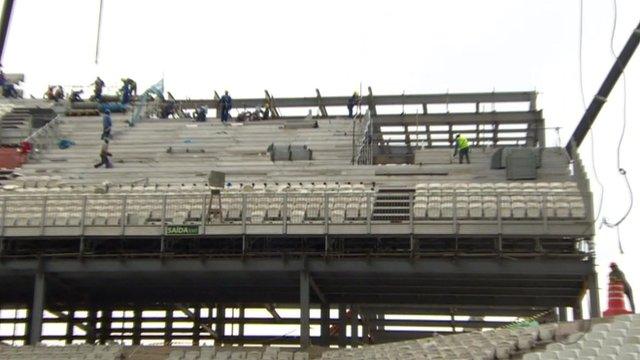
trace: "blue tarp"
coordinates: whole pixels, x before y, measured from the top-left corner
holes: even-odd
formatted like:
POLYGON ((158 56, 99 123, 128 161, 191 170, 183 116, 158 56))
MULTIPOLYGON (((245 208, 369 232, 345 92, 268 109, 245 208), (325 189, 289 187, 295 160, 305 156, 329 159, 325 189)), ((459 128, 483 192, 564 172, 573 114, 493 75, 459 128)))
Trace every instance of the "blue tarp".
POLYGON ((99 111, 104 113, 105 110, 108 109, 113 113, 114 112, 126 112, 126 107, 124 104, 111 102, 109 103, 103 103, 99 105, 99 111))

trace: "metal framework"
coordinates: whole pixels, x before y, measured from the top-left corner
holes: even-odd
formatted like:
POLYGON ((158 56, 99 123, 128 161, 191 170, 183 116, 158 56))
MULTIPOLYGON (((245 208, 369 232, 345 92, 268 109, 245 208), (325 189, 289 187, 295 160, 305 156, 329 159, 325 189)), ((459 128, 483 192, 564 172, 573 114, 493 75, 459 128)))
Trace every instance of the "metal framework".
MULTIPOLYGON (((432 218, 415 216, 413 189, 364 191, 306 193, 222 193, 226 216, 209 216, 209 194, 189 193, 155 195, 123 194, 0 196, 0 289, 0 309, 17 309, 16 316, 0 318, 18 330, 12 335, 0 335, 0 341, 24 343, 51 341, 102 343, 113 340, 133 344, 280 344, 356 346, 473 329, 505 326, 509 321, 484 320, 483 316, 541 316, 541 320, 555 319, 556 309, 573 308, 575 318, 581 318, 581 299, 588 293, 592 318, 600 315, 592 245, 593 215, 588 182, 579 158, 575 160, 572 181, 577 181, 578 191, 573 195, 585 204, 586 216, 558 218, 547 214, 545 194, 539 198, 540 217, 504 218, 498 210, 495 217, 460 217, 432 218), (358 206, 357 215, 334 219, 329 205, 339 201, 358 206), (320 204, 316 215, 292 216, 297 203, 320 204), (273 215, 252 219, 255 204, 278 204, 273 215), (255 333, 252 327, 263 324, 287 327, 268 335, 255 333), (376 211, 382 193, 399 212, 376 211), (149 217, 135 221, 128 214, 146 211, 149 217), (189 201, 188 217, 176 217, 189 201), (52 323, 66 331, 51 332, 52 323), (401 330, 408 325, 421 330, 401 330)), ((502 141, 514 141, 520 145, 544 145, 544 121, 535 104, 535 92, 507 93, 376 96, 370 91, 363 100, 364 114, 354 123, 353 164, 373 164, 374 146, 414 148, 448 146, 455 132, 467 133, 474 146, 500 146, 502 141), (422 114, 387 115, 385 106, 418 105, 422 114), (471 104, 471 112, 447 112, 450 104, 471 104), (499 104, 518 104, 520 110, 501 111, 499 104)), ((283 113, 290 107, 318 107, 320 117, 329 117, 335 106, 346 107, 347 97, 322 97, 318 89, 313 98, 275 98, 267 91, 264 99, 234 99, 237 108, 261 106, 267 100, 275 121, 292 119, 283 113)), ((178 100, 183 110, 206 104, 215 109, 217 100, 178 100)), ((509 193, 494 193, 497 205, 509 193)), ((450 194, 456 209, 458 193, 450 194)))
POLYGON ((411 326, 438 328, 440 332, 458 331, 462 329, 506 326, 507 321, 463 320, 467 315, 511 315, 528 316, 547 312, 558 306, 579 308, 579 299, 588 287, 593 274, 593 262, 587 258, 579 261, 533 258, 522 260, 467 259, 457 260, 442 258, 418 259, 401 258, 357 259, 340 258, 254 259, 140 259, 104 258, 87 260, 72 259, 6 260, 0 264, 0 285, 12 291, 3 293, 3 305, 18 308, 31 304, 17 319, 1 321, 29 324, 23 333, 2 337, 3 341, 23 341, 28 344, 43 340, 103 342, 119 339, 133 345, 144 342, 167 343, 180 340, 201 344, 207 341, 218 344, 280 344, 357 345, 429 335, 424 331, 395 331, 392 327, 411 326), (296 335, 274 336, 246 334, 247 327, 260 324, 301 326, 296 335), (300 310, 300 316, 291 318, 248 315, 245 310, 263 308, 272 303, 279 312, 294 307, 300 310), (450 319, 401 320, 388 316, 394 314, 421 314, 425 313, 449 315, 450 319), (45 334, 49 323, 66 324, 65 333, 45 334), (309 325, 320 325, 320 334, 310 335, 309 325), (361 328, 361 337, 347 330, 361 328))

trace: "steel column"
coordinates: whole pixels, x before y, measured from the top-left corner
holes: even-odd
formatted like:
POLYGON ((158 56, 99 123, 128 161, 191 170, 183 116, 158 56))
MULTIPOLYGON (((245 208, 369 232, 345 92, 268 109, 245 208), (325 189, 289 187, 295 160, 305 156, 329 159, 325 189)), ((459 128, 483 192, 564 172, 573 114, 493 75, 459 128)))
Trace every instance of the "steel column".
POLYGON ((215 330, 218 337, 216 342, 216 346, 222 346, 225 339, 225 306, 219 303, 216 306, 216 328, 215 330))
POLYGON ((310 286, 309 273, 306 271, 301 271, 300 274, 300 346, 304 349, 310 347, 310 295, 309 291, 310 286))
POLYGON ((13 7, 14 0, 5 0, 2 12, 2 17, 0 21, 0 61, 2 60, 2 56, 4 52, 4 49, 8 32, 9 25, 13 7))
POLYGON ((347 313, 345 304, 339 304, 339 312, 338 339, 338 343, 341 348, 346 347, 347 341, 346 331, 347 321, 347 313))
POLYGON ((590 318, 597 318, 601 316, 600 312, 599 293, 597 274, 595 272, 588 276, 589 297, 590 311, 590 318))
POLYGON ((31 318, 29 325, 30 328, 29 345, 36 345, 40 340, 42 332, 43 315, 45 302, 46 285, 44 272, 37 272, 35 276, 33 298, 33 302, 30 311, 31 318))
POLYGON ((323 303, 321 306, 321 311, 320 315, 321 319, 321 326, 320 345, 327 347, 330 345, 330 323, 331 325, 330 316, 330 305, 327 303, 323 303))
POLYGON ((350 311, 351 329, 351 336, 350 340, 352 348, 358 347, 359 343, 358 328, 359 328, 358 313, 356 306, 352 305, 351 306, 350 311))

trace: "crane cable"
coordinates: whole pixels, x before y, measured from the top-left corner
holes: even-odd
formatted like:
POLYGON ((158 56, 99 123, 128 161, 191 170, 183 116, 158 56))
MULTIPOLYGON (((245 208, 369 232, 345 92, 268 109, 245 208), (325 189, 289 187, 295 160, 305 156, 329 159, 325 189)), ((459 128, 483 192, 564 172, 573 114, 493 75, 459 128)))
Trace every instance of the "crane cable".
MULTIPOLYGON (((627 219, 634 205, 634 194, 627 175, 627 170, 622 167, 621 162, 621 147, 625 136, 627 121, 627 92, 626 75, 624 71, 622 73, 623 95, 623 118, 621 134, 620 134, 617 147, 617 161, 618 173, 624 178, 629 195, 629 204, 627 209, 623 216, 618 221, 610 222, 603 216, 601 225, 611 228, 616 228, 620 253, 624 253, 622 247, 621 243, 619 226, 627 219)), ((614 10, 613 24, 610 41, 610 50, 613 57, 617 60, 618 56, 615 51, 614 46, 614 42, 617 25, 617 0, 613 0, 613 12, 614 10)))
MULTIPOLYGON (((587 108, 583 82, 583 59, 582 55, 583 49, 583 0, 580 0, 579 5, 579 53, 578 51, 579 62, 578 66, 579 72, 579 84, 583 109, 585 112, 587 108)), ((604 199, 605 189, 598 175, 595 157, 595 140, 594 131, 589 131, 591 147, 591 158, 594 177, 600 189, 599 202, 595 218, 595 220, 599 219, 602 211, 604 199)))
POLYGON ((95 59, 95 64, 98 64, 99 54, 100 37, 101 33, 102 18, 103 8, 103 0, 100 0, 99 12, 98 17, 98 21, 97 36, 96 40, 95 59))

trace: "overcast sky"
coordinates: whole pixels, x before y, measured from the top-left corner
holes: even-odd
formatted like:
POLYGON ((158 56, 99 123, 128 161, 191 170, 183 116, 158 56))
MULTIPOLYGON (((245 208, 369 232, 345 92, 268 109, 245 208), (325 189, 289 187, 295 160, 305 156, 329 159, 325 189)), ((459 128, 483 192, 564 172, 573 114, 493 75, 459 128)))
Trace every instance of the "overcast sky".
MULTIPOLYGON (((267 88, 276 96, 314 96, 317 87, 325 95, 348 95, 362 84, 379 94, 538 90, 548 127, 560 127, 563 145, 583 113, 578 72, 579 0, 543 0, 337 1, 267 1, 253 0, 217 1, 187 0, 104 0, 104 7, 99 62, 94 64, 99 0, 16 0, 3 61, 5 72, 21 72, 26 74, 25 92, 41 97, 48 84, 87 85, 99 74, 113 88, 125 76, 138 80, 139 88, 146 88, 164 76, 166 89, 178 97, 204 98, 228 88, 233 97, 261 97, 267 88)), ((595 125, 597 170, 606 188, 602 215, 613 221, 624 213, 629 200, 623 179, 616 173, 616 146, 622 124, 622 91, 619 83, 595 125)), ((609 46, 613 22, 613 0, 584 0, 584 87, 588 102, 603 80, 613 61, 609 46)), ((606 309, 606 264, 617 261, 640 294, 640 266, 634 263, 640 250, 636 206, 621 231, 625 255, 619 254, 615 230, 600 229, 596 238, 601 277, 602 309, 606 309)), ((633 153, 637 149, 640 109, 640 50, 627 68, 628 122, 622 160, 636 191, 640 182, 639 167, 633 153)), ((614 49, 620 50, 640 18, 640 3, 636 0, 618 0, 618 21, 614 49)), ((582 146, 581 153, 593 176, 588 140, 582 146)), ((547 144, 555 144, 557 137, 549 130, 547 144)), ((600 189, 591 181, 596 200, 600 189)))

